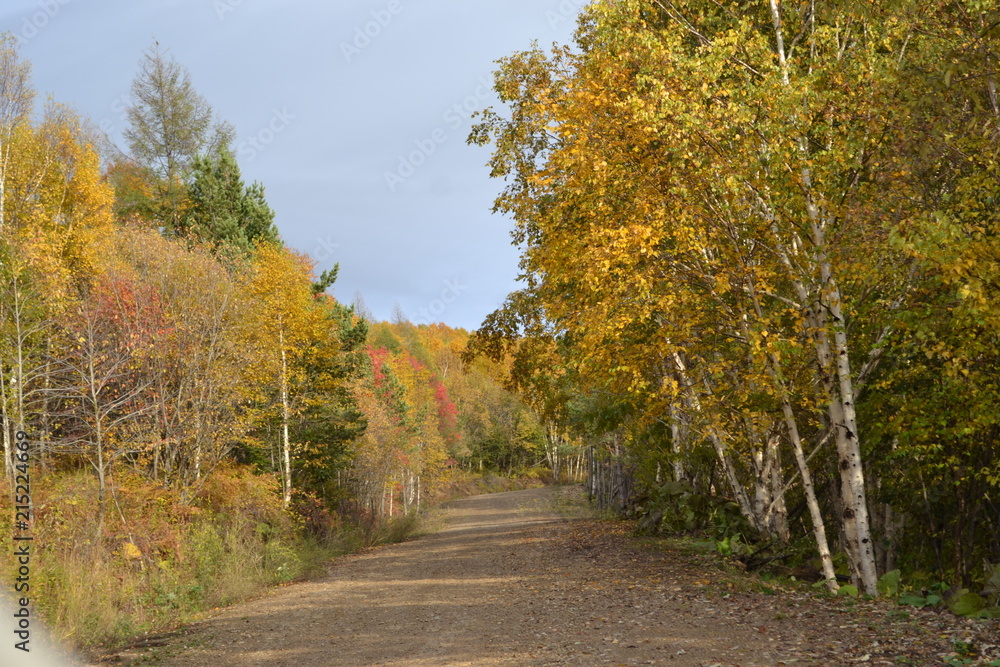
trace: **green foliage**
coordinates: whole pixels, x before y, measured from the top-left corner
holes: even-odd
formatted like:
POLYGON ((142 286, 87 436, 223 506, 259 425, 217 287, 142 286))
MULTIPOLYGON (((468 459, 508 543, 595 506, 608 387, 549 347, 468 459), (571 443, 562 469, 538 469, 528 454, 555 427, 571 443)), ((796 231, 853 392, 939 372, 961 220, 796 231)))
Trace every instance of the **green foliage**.
POLYGON ((917 607, 921 607, 934 606, 940 604, 942 600, 941 596, 934 594, 930 594, 926 596, 922 596, 911 594, 905 594, 898 597, 899 604, 917 607))
POLYGON ((898 569, 886 573, 881 576, 878 583, 878 591, 880 595, 891 597, 895 597, 899 594, 901 574, 898 569))
POLYGON ((141 164, 156 171, 160 178, 168 182, 182 175, 194 159, 205 150, 228 145, 233 133, 232 128, 224 125, 212 128, 212 110, 206 99, 194 90, 188 71, 165 53, 157 43, 144 53, 140 62, 140 70, 132 84, 131 91, 133 103, 127 110, 129 125, 123 134, 135 159, 141 164))
POLYGON ((855 598, 859 597, 859 591, 857 587, 852 585, 843 585, 838 588, 837 595, 855 598))
POLYGON ((246 257, 257 243, 275 243, 279 237, 274 222, 275 213, 266 203, 263 186, 257 183, 245 187, 236 160, 228 148, 223 148, 217 155, 196 157, 192 163, 188 196, 189 204, 173 232, 179 236, 206 243, 218 252, 246 257))
POLYGON ((131 86, 132 104, 126 109, 128 126, 123 132, 134 165, 144 172, 140 178, 150 186, 131 189, 130 211, 151 215, 160 222, 173 227, 179 223, 184 203, 186 180, 195 159, 201 154, 213 154, 230 145, 235 131, 228 123, 213 124, 212 110, 206 99, 194 90, 188 71, 174 60, 156 43, 144 53, 140 62, 140 69, 131 86))
POLYGON ((986 600, 977 594, 966 591, 955 596, 955 599, 949 604, 949 608, 957 615, 971 617, 979 617, 980 612, 986 609, 986 600))
POLYGON ((699 493, 686 481, 668 482, 659 487, 646 503, 636 507, 634 511, 638 517, 637 530, 643 534, 705 534, 717 539, 717 549, 726 555, 735 554, 746 548, 741 540, 746 536, 756 535, 754 529, 741 514, 738 505, 717 496, 699 493))
MULTIPOLYGON (((665 8, 647 0, 588 5, 581 19, 575 45, 518 52, 501 61, 494 86, 505 107, 484 111, 468 142, 492 147, 491 175, 505 181, 494 208, 511 216, 524 282, 475 334, 469 349, 510 363, 510 382, 545 415, 570 423, 580 402, 594 419, 578 431, 597 449, 612 437, 623 446, 612 459, 637 463, 651 500, 641 501, 643 530, 703 530, 712 511, 704 498, 666 493, 655 486, 670 462, 699 489, 715 488, 764 530, 784 540, 786 531, 811 530, 821 553, 836 534, 849 555, 835 554, 843 573, 858 575, 867 594, 878 590, 875 558, 860 543, 870 541, 881 564, 899 562, 904 572, 919 568, 972 585, 978 563, 1000 561, 997 503, 1000 379, 1000 273, 996 199, 1000 178, 994 63, 1000 50, 997 3, 772 3, 721 3, 691 0, 665 8), (787 487, 786 508, 809 500, 809 525, 767 525, 776 504, 763 488, 809 474, 813 482, 787 487), (779 470, 764 481, 768 438, 777 443, 779 470), (672 432, 644 438, 650 421, 667 425, 672 432)), ((882 578, 882 594, 899 592, 900 580, 882 578)))

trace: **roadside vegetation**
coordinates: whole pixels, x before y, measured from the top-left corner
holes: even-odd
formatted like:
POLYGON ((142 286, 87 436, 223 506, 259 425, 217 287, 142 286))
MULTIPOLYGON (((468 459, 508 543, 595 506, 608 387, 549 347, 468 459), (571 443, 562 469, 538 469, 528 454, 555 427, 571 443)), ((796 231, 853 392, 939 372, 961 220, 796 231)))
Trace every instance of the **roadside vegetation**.
MULTIPOLYGON (((87 649, 170 628, 199 613, 260 594, 268 587, 321 573, 331 556, 405 538, 419 530, 421 511, 443 495, 521 488, 556 451, 534 411, 500 384, 501 366, 489 360, 461 364, 468 333, 442 325, 375 321, 360 298, 348 305, 332 295, 338 266, 323 269, 281 240, 280 214, 269 206, 262 183, 244 183, 234 150, 234 130, 192 86, 189 73, 157 43, 142 55, 132 87, 122 146, 70 109, 53 102, 37 105, 30 70, 13 35, 0 36, 0 433, 5 463, 0 477, 1 549, 10 554, 16 537, 32 536, 30 606, 60 640, 87 649), (30 505, 30 519, 15 522, 15 505, 30 505)), ((3 588, 14 587, 16 559, 0 559, 3 588)))

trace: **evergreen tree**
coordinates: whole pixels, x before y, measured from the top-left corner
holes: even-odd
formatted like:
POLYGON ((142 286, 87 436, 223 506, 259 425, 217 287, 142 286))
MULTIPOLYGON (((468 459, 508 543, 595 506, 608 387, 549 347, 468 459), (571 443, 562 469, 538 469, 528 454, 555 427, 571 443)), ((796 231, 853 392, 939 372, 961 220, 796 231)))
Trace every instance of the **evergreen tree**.
POLYGON ((177 225, 181 217, 185 190, 184 186, 197 156, 207 153, 216 154, 233 141, 234 130, 227 122, 212 122, 212 109, 205 98, 195 91, 188 71, 164 52, 157 41, 143 56, 139 71, 131 86, 132 103, 127 109, 128 126, 124 131, 131 158, 138 167, 146 172, 147 179, 155 184, 153 198, 157 217, 169 230, 177 225))
POLYGON ((264 199, 264 187, 257 182, 245 187, 236 159, 227 148, 222 148, 217 157, 202 156, 195 158, 192 168, 192 179, 187 194, 189 205, 177 228, 178 234, 192 236, 217 247, 245 253, 260 241, 273 242, 277 240, 278 234, 273 222, 275 214, 264 199))

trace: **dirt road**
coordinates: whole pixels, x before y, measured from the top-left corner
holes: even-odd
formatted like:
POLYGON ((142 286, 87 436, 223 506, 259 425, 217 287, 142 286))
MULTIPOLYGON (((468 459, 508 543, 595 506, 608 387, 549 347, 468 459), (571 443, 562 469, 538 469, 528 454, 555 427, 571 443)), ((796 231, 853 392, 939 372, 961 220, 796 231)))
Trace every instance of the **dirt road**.
MULTIPOLYGON (((894 664, 909 653, 906 664, 922 664, 944 644, 942 628, 878 620, 886 611, 841 599, 823 603, 808 595, 739 592, 711 558, 645 548, 627 539, 624 527, 593 521, 565 521, 554 509, 561 489, 546 488, 462 499, 448 505, 444 530, 416 540, 337 559, 324 579, 281 588, 264 598, 227 609, 181 633, 146 658, 155 664, 183 666, 349 666, 634 665, 651 664, 714 667, 775 665, 894 664)), ((144 657, 134 653, 117 656, 122 661, 144 657)))
POLYGON ((228 609, 174 639, 175 645, 161 656, 165 664, 183 666, 440 665, 661 664, 680 665, 774 665, 781 659, 766 637, 729 619, 708 616, 685 600, 674 597, 655 580, 627 583, 608 579, 602 555, 567 540, 573 525, 554 512, 552 496, 560 491, 548 488, 468 498, 449 504, 445 528, 431 536, 337 560, 325 579, 288 586, 268 597, 228 609))

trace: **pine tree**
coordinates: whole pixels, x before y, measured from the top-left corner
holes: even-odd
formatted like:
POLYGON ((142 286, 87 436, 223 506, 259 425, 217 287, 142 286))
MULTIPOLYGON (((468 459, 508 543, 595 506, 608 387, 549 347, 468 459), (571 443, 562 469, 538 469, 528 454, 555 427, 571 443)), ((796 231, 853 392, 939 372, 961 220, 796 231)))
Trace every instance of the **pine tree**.
POLYGON ((157 42, 143 54, 139 71, 131 86, 132 103, 127 110, 129 125, 124 132, 131 158, 157 184, 158 216, 168 229, 177 226, 181 216, 185 192, 184 184, 198 155, 217 153, 232 142, 234 130, 227 122, 212 122, 212 109, 205 98, 194 90, 189 72, 165 53, 157 42))
POLYGON ((192 168, 192 181, 188 191, 189 206, 177 228, 178 235, 189 235, 219 248, 245 253, 260 241, 275 242, 279 236, 273 222, 275 214, 265 201, 263 186, 257 183, 245 187, 236 159, 227 148, 223 148, 217 157, 202 156, 195 159, 192 168))

